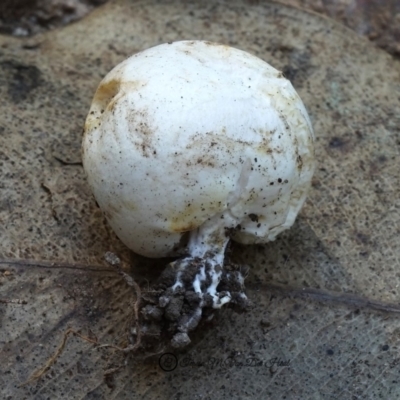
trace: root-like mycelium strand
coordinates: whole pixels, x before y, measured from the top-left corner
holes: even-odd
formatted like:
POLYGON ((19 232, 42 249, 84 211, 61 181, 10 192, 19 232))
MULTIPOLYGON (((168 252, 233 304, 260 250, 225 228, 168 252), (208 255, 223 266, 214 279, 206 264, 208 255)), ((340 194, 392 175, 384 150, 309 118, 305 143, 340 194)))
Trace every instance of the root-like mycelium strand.
POLYGON ((171 343, 172 347, 182 347, 190 343, 189 332, 196 328, 203 316, 205 309, 208 315, 214 309, 218 309, 229 302, 243 308, 247 306, 247 298, 244 292, 244 280, 246 271, 242 268, 230 265, 224 266, 220 264, 210 254, 207 258, 191 257, 178 260, 168 265, 155 286, 151 295, 145 297, 146 305, 142 308, 143 324, 142 332, 150 332, 156 323, 163 320, 167 326, 167 330, 172 337, 171 343))
POLYGON ((234 232, 237 223, 228 211, 223 219, 220 214, 215 215, 190 234, 189 242, 187 247, 190 255, 169 264, 164 271, 157 282, 151 295, 146 297, 145 302, 147 303, 142 310, 142 315, 144 320, 142 332, 152 332, 157 321, 164 331, 168 331, 172 346, 177 348, 186 346, 190 341, 188 333, 196 328, 202 319, 205 320, 212 316, 212 312, 226 304, 230 303, 245 309, 247 305, 247 298, 244 292, 244 280, 247 273, 247 268, 224 263, 225 250, 230 239, 230 233, 234 232))

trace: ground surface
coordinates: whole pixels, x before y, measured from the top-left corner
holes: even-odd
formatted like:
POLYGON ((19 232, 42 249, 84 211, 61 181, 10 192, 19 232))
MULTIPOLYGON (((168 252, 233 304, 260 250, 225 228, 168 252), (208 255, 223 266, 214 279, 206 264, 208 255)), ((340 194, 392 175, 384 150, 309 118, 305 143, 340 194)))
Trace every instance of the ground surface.
POLYGON ((398 306, 387 307, 381 303, 397 303, 399 298, 400 154, 400 79, 398 65, 392 58, 346 28, 327 19, 276 4, 260 2, 202 2, 196 5, 181 1, 141 2, 114 0, 74 25, 30 38, 0 37, 0 164, 1 172, 0 221, 1 294, 0 315, 0 397, 7 399, 98 399, 190 399, 343 398, 366 399, 399 397, 400 329, 398 306), (309 109, 317 137, 318 166, 309 199, 294 227, 273 243, 263 246, 231 246, 230 260, 251 265, 246 292, 255 305, 250 312, 239 314, 227 308, 196 335, 189 349, 144 360, 134 358, 111 379, 103 381, 104 371, 124 361, 120 355, 109 348, 100 349, 78 338, 71 338, 55 365, 39 382, 19 387, 54 352, 69 326, 100 342, 120 344, 132 313, 133 292, 103 258, 108 250, 122 258, 124 268, 143 286, 162 271, 162 265, 132 255, 113 235, 89 192, 80 162, 81 129, 95 89, 106 72, 130 54, 156 44, 186 38, 201 38, 227 43, 255 54, 286 72, 309 109), (335 292, 323 300, 321 293, 312 289, 335 292), (351 293, 370 299, 365 302, 351 293))
MULTIPOLYGON (((360 35, 367 37, 377 45, 395 56, 400 58, 400 1, 394 0, 281 0, 282 3, 312 11, 328 16, 356 31, 360 35)), ((106 2, 108 0, 3 0, 0 5, 0 32, 23 36, 30 35, 67 24, 83 17, 95 7, 106 2)), ((247 0, 251 4, 257 3, 258 0, 247 0)))
POLYGON ((397 57, 400 57, 400 2, 397 0, 282 0, 282 2, 293 6, 300 7, 320 13, 330 17, 352 29, 360 35, 368 38, 378 46, 384 49, 397 57))

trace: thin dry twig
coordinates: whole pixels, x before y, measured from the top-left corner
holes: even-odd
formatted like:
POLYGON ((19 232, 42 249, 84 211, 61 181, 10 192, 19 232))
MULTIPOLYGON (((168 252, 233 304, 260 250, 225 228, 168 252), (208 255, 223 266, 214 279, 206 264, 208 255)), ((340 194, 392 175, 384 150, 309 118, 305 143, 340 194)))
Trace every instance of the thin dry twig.
POLYGON ((12 304, 25 305, 29 303, 25 300, 17 299, 8 299, 0 298, 0 303, 7 304, 12 304))
POLYGON ((19 386, 22 387, 27 385, 35 381, 40 379, 51 367, 62 353, 64 349, 70 334, 73 334, 90 343, 98 344, 97 338, 93 339, 83 335, 71 328, 69 328, 64 334, 63 339, 61 343, 55 352, 46 362, 44 366, 37 371, 33 373, 29 379, 19 386))
MULTIPOLYGON (((135 325, 136 331, 136 339, 135 343, 124 347, 120 347, 112 344, 100 344, 96 338, 94 339, 83 335, 71 328, 65 332, 61 343, 55 352, 46 362, 44 366, 32 374, 28 380, 20 385, 22 387, 40 379, 52 366, 62 353, 66 345, 69 336, 73 334, 86 341, 96 345, 100 348, 111 348, 126 354, 136 351, 141 346, 142 333, 139 320, 142 290, 133 278, 122 270, 120 259, 113 253, 107 252, 105 256, 106 262, 114 268, 110 269, 100 266, 88 266, 84 265, 31 260, 8 260, 0 259, 0 264, 25 266, 47 268, 57 268, 80 269, 100 271, 116 271, 133 290, 135 295, 135 299, 132 303, 133 312, 129 322, 129 327, 135 325)), ((287 297, 299 297, 321 302, 327 302, 346 305, 359 308, 375 310, 382 312, 400 314, 400 305, 387 303, 369 299, 350 293, 335 292, 312 288, 304 287, 299 288, 282 285, 267 283, 268 284, 247 285, 248 290, 257 290, 262 289, 287 297)), ((124 364, 108 369, 104 372, 104 379, 109 378, 115 373, 124 368, 124 364)), ((0 299, 0 303, 23 304, 27 304, 27 301, 16 299, 0 299)), ((143 292, 155 292, 149 288, 143 292)))
POLYGON ((136 299, 133 303, 133 315, 130 320, 130 327, 135 323, 136 333, 136 340, 135 344, 130 345, 124 348, 123 349, 112 345, 105 345, 101 347, 112 347, 121 351, 125 353, 134 352, 140 347, 142 334, 140 325, 139 320, 139 314, 141 299, 141 289, 132 277, 126 273, 121 269, 121 263, 119 258, 111 252, 107 252, 105 255, 105 259, 109 264, 115 268, 118 273, 126 282, 129 286, 133 288, 135 293, 136 299))
POLYGON ((42 260, 22 259, 0 259, 0 265, 15 266, 33 267, 42 268, 49 268, 53 269, 57 268, 60 269, 72 269, 90 271, 109 272, 113 270, 100 265, 94 265, 75 263, 70 263, 54 262, 42 260))
POLYGON ((105 378, 109 376, 111 376, 125 367, 127 365, 123 364, 125 365, 120 365, 116 367, 107 369, 103 374, 105 378))
MULTIPOLYGON (((382 302, 377 300, 373 300, 351 293, 337 292, 307 287, 302 287, 298 288, 285 285, 271 284, 267 283, 267 284, 256 285, 260 288, 287 297, 291 297, 304 298, 325 303, 344 304, 344 305, 362 309, 371 310, 396 314, 400 314, 400 305, 391 303, 382 302)), ((247 285, 246 289, 251 290, 255 288, 254 285, 247 285)))
MULTIPOLYGON (((130 323, 131 327, 135 321, 136 333, 136 342, 123 348, 112 344, 105 344, 101 345, 96 338, 94 339, 83 335, 71 328, 65 332, 61 343, 55 352, 46 362, 44 366, 37 371, 33 373, 29 379, 20 385, 22 387, 40 379, 52 366, 63 352, 69 336, 73 334, 88 342, 96 345, 100 348, 108 347, 122 352, 126 354, 135 351, 140 347, 142 334, 139 322, 139 315, 141 295, 141 289, 134 279, 122 270, 120 266, 120 259, 112 253, 107 252, 105 256, 107 263, 111 265, 125 281, 128 285, 134 289, 135 293, 136 299, 133 303, 133 314, 130 323)), ((53 268, 57 267, 79 269, 83 267, 81 265, 73 264, 66 264, 52 263, 40 261, 24 260, 0 260, 0 264, 14 264, 28 266, 37 266, 47 268, 53 268)), ((104 377, 107 378, 125 366, 119 366, 114 368, 109 369, 104 372, 104 377)), ((14 300, 0 299, 0 302, 7 303, 19 302, 16 304, 27 304, 19 300, 14 300)), ((104 268, 97 268, 94 266, 97 270, 110 271, 104 268)))

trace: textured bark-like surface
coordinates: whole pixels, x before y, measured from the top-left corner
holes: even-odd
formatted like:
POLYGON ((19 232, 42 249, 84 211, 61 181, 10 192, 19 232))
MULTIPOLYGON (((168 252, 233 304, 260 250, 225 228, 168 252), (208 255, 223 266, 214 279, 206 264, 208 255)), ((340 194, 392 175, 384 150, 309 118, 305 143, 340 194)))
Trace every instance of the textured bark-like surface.
POLYGON ((200 398, 204 399, 245 398, 395 398, 400 395, 398 382, 400 330, 397 308, 366 302, 347 293, 352 293, 377 302, 397 303, 399 297, 400 157, 400 79, 398 66, 392 58, 349 30, 329 20, 278 4, 234 1, 227 4, 204 1, 196 5, 181 1, 138 2, 118 0, 105 4, 79 23, 31 39, 0 37, 0 171, 1 175, 0 220, 1 295, 0 314, 1 398, 65 399, 200 398), (80 162, 80 142, 84 120, 99 79, 126 56, 155 44, 182 39, 204 39, 221 42, 249 51, 280 69, 290 78, 310 112, 316 133, 318 166, 309 198, 294 227, 266 246, 231 246, 230 260, 252 266, 246 282, 248 296, 255 305, 247 314, 224 308, 210 324, 196 334, 191 347, 168 358, 156 356, 144 361, 133 357, 113 380, 103 380, 104 370, 124 361, 121 355, 108 348, 99 349, 77 338, 70 338, 57 362, 40 381, 23 387, 18 387, 53 354, 69 326, 104 343, 119 343, 132 313, 130 288, 103 260, 107 250, 116 253, 141 285, 160 274, 162 262, 154 264, 131 254, 112 233, 90 194, 80 162), (334 291, 329 301, 321 301, 325 291, 334 291), (302 287, 322 289, 317 292, 302 287))
POLYGON ((300 7, 326 15, 354 30, 359 34, 367 37, 373 41, 376 45, 384 49, 395 56, 400 58, 400 2, 397 0, 282 0, 282 2, 293 6, 300 7))

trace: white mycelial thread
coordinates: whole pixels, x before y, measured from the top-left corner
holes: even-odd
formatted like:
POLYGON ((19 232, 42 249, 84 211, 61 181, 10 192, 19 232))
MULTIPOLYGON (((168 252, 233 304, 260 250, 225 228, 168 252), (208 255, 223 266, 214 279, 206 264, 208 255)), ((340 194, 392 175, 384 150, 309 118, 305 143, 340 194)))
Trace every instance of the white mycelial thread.
MULTIPOLYGON (((135 252, 151 258, 187 254, 187 259, 177 261, 174 291, 185 286, 183 277, 195 260, 200 268, 194 276, 189 290, 213 297, 213 307, 218 307, 230 301, 232 292, 219 296, 218 287, 223 275, 225 249, 229 239, 245 244, 269 242, 292 225, 307 196, 315 166, 313 131, 304 105, 289 81, 281 73, 262 60, 238 49, 205 41, 181 41, 157 46, 136 54, 115 67, 101 82, 95 94, 85 126, 82 150, 84 167, 92 190, 109 223, 122 241, 135 252)), ((243 278, 238 272, 236 279, 242 282, 243 278)))
POLYGON ((200 294, 202 293, 201 288, 201 283, 205 281, 206 280, 205 267, 206 266, 201 266, 200 269, 199 273, 197 274, 193 283, 193 289, 196 293, 200 294))

